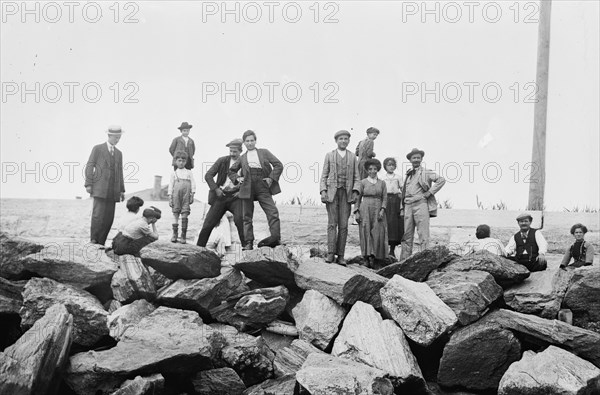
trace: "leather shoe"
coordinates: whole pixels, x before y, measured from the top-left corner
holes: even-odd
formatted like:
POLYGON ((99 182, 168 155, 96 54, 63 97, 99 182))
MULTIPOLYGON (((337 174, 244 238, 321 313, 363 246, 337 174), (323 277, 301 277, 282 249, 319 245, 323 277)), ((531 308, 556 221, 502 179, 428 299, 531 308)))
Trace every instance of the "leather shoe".
POLYGON ((347 266, 347 262, 344 258, 343 256, 338 256, 337 260, 337 264, 341 265, 342 266, 347 266))
POLYGON ((332 253, 328 253, 326 259, 325 257, 325 261, 326 263, 330 263, 334 262, 335 258, 335 255, 332 253))
POLYGON ((242 250, 253 250, 253 243, 251 242, 247 242, 242 248, 242 250))
POLYGON ((259 248, 264 246, 273 248, 281 244, 279 239, 276 239, 271 236, 268 237, 262 240, 258 243, 258 246, 259 248))

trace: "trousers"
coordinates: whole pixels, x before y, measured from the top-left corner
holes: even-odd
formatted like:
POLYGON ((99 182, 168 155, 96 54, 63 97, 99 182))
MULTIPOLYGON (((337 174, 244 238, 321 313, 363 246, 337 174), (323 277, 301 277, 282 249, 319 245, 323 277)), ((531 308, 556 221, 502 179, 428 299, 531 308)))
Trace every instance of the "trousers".
POLYGON ((428 246, 430 235, 430 219, 428 206, 426 198, 410 204, 406 204, 404 208, 404 233, 401 244, 402 246, 400 261, 412 255, 414 235, 415 227, 417 231, 421 247, 421 251, 429 247, 428 246))
POLYGON ((99 244, 104 245, 113 223, 116 203, 113 199, 108 199, 95 197, 94 196, 90 232, 90 240, 94 240, 99 244))
POLYGON ((224 214, 229 211, 233 214, 234 222, 238 231, 240 241, 243 245, 245 241, 244 236, 244 228, 242 208, 242 201, 236 197, 227 197, 223 196, 217 198, 213 203, 207 213, 201 230, 198 238, 197 245, 205 248, 212 231, 219 223, 224 214))
POLYGON ((335 254, 341 257, 343 257, 345 253, 345 248, 347 240, 348 228, 348 223, 351 210, 351 205, 347 200, 347 190, 343 187, 337 189, 332 203, 326 203, 326 208, 328 216, 327 236, 328 244, 328 253, 335 254))
POLYGON ((280 232, 280 224, 279 213, 274 201, 267 183, 263 180, 262 169, 251 169, 251 195, 249 199, 242 199, 243 215, 244 239, 246 243, 254 241, 253 225, 254 201, 257 200, 266 215, 269 227, 271 238, 278 241, 281 239, 280 232))

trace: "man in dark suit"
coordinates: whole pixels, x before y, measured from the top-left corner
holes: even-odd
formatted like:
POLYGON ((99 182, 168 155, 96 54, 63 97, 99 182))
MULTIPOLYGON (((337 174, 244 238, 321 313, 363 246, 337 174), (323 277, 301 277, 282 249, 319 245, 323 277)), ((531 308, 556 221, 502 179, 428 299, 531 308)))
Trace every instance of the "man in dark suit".
POLYGON ((280 222, 278 210, 272 196, 281 192, 278 181, 283 169, 283 165, 268 149, 256 149, 256 135, 251 129, 243 134, 242 140, 247 150, 234 165, 230 167, 229 177, 235 185, 240 183, 239 197, 242 201, 245 245, 242 249, 247 250, 253 249, 254 236, 253 231, 253 225, 254 201, 257 200, 266 214, 271 236, 260 241, 258 246, 268 246, 273 247, 280 244, 280 222), (241 177, 237 174, 241 168, 241 177))
POLYGON ((230 154, 219 158, 205 174, 205 179, 208 184, 209 188, 208 202, 211 206, 206 216, 197 241, 198 246, 205 247, 212 231, 219 223, 224 214, 229 211, 233 214, 234 222, 237 228, 241 243, 245 246, 242 210, 242 201, 238 198, 239 190, 239 186, 234 186, 232 182, 228 177, 229 169, 240 157, 242 150, 242 139, 236 139, 225 145, 229 148, 230 154), (216 183, 214 179, 215 175, 217 178, 216 183))
POLYGON ((194 168, 194 164, 195 144, 193 139, 188 136, 193 126, 186 122, 182 122, 182 124, 177 128, 181 131, 181 135, 173 139, 169 149, 169 151, 173 158, 172 164, 175 170, 177 169, 175 157, 174 158, 175 153, 179 151, 183 151, 187 153, 188 157, 185 167, 186 169, 190 170, 194 168))
POLYGON ((107 131, 108 138, 107 142, 94 146, 85 169, 85 189, 94 198, 93 205, 90 236, 91 243, 104 245, 114 219, 116 201, 124 201, 124 185, 122 152, 116 148, 123 132, 120 126, 111 126, 107 131))

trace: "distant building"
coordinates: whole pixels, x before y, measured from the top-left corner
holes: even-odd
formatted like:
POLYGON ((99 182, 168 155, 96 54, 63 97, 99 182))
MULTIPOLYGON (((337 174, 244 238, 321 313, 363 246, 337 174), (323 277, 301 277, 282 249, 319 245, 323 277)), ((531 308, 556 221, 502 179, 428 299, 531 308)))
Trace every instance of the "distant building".
POLYGON ((127 199, 133 196, 137 196, 141 198, 145 201, 168 201, 168 185, 161 185, 162 180, 162 176, 158 175, 155 175, 154 180, 154 187, 152 188, 146 189, 128 194, 126 194, 126 199, 127 199))

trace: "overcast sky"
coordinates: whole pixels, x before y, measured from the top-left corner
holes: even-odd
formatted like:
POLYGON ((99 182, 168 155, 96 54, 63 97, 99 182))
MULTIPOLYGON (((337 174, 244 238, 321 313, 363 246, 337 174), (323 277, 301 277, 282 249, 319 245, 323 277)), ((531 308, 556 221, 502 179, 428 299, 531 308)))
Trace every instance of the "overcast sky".
MULTIPOLYGON (((448 181, 437 197, 450 200, 455 208, 476 208, 476 194, 486 207, 504 201, 510 210, 526 207, 532 143, 537 37, 538 2, 393 2, 389 1, 291 2, 228 2, 226 11, 221 2, 147 2, 95 3, 28 3, 28 12, 20 2, 2 2, 1 49, 2 110, 1 123, 2 198, 72 198, 85 195, 81 172, 93 146, 106 140, 105 129, 112 124, 120 124, 126 132, 117 147, 123 151, 127 193, 151 187, 154 175, 168 176, 171 169, 168 148, 183 120, 194 125, 190 135, 197 143, 195 177, 200 181, 209 165, 228 151, 225 144, 249 128, 257 132, 257 146, 271 150, 285 165, 280 201, 299 194, 318 200, 318 179, 326 151, 334 149, 333 133, 341 129, 350 130, 352 151, 371 125, 382 131, 375 143, 376 158, 395 157, 406 163, 405 156, 414 146, 425 150, 425 166, 439 171, 448 181)), ((584 205, 599 207, 599 2, 595 1, 553 1, 552 12, 547 146, 546 207, 555 210, 584 205)), ((200 183, 197 197, 206 201, 207 184, 200 183)))

